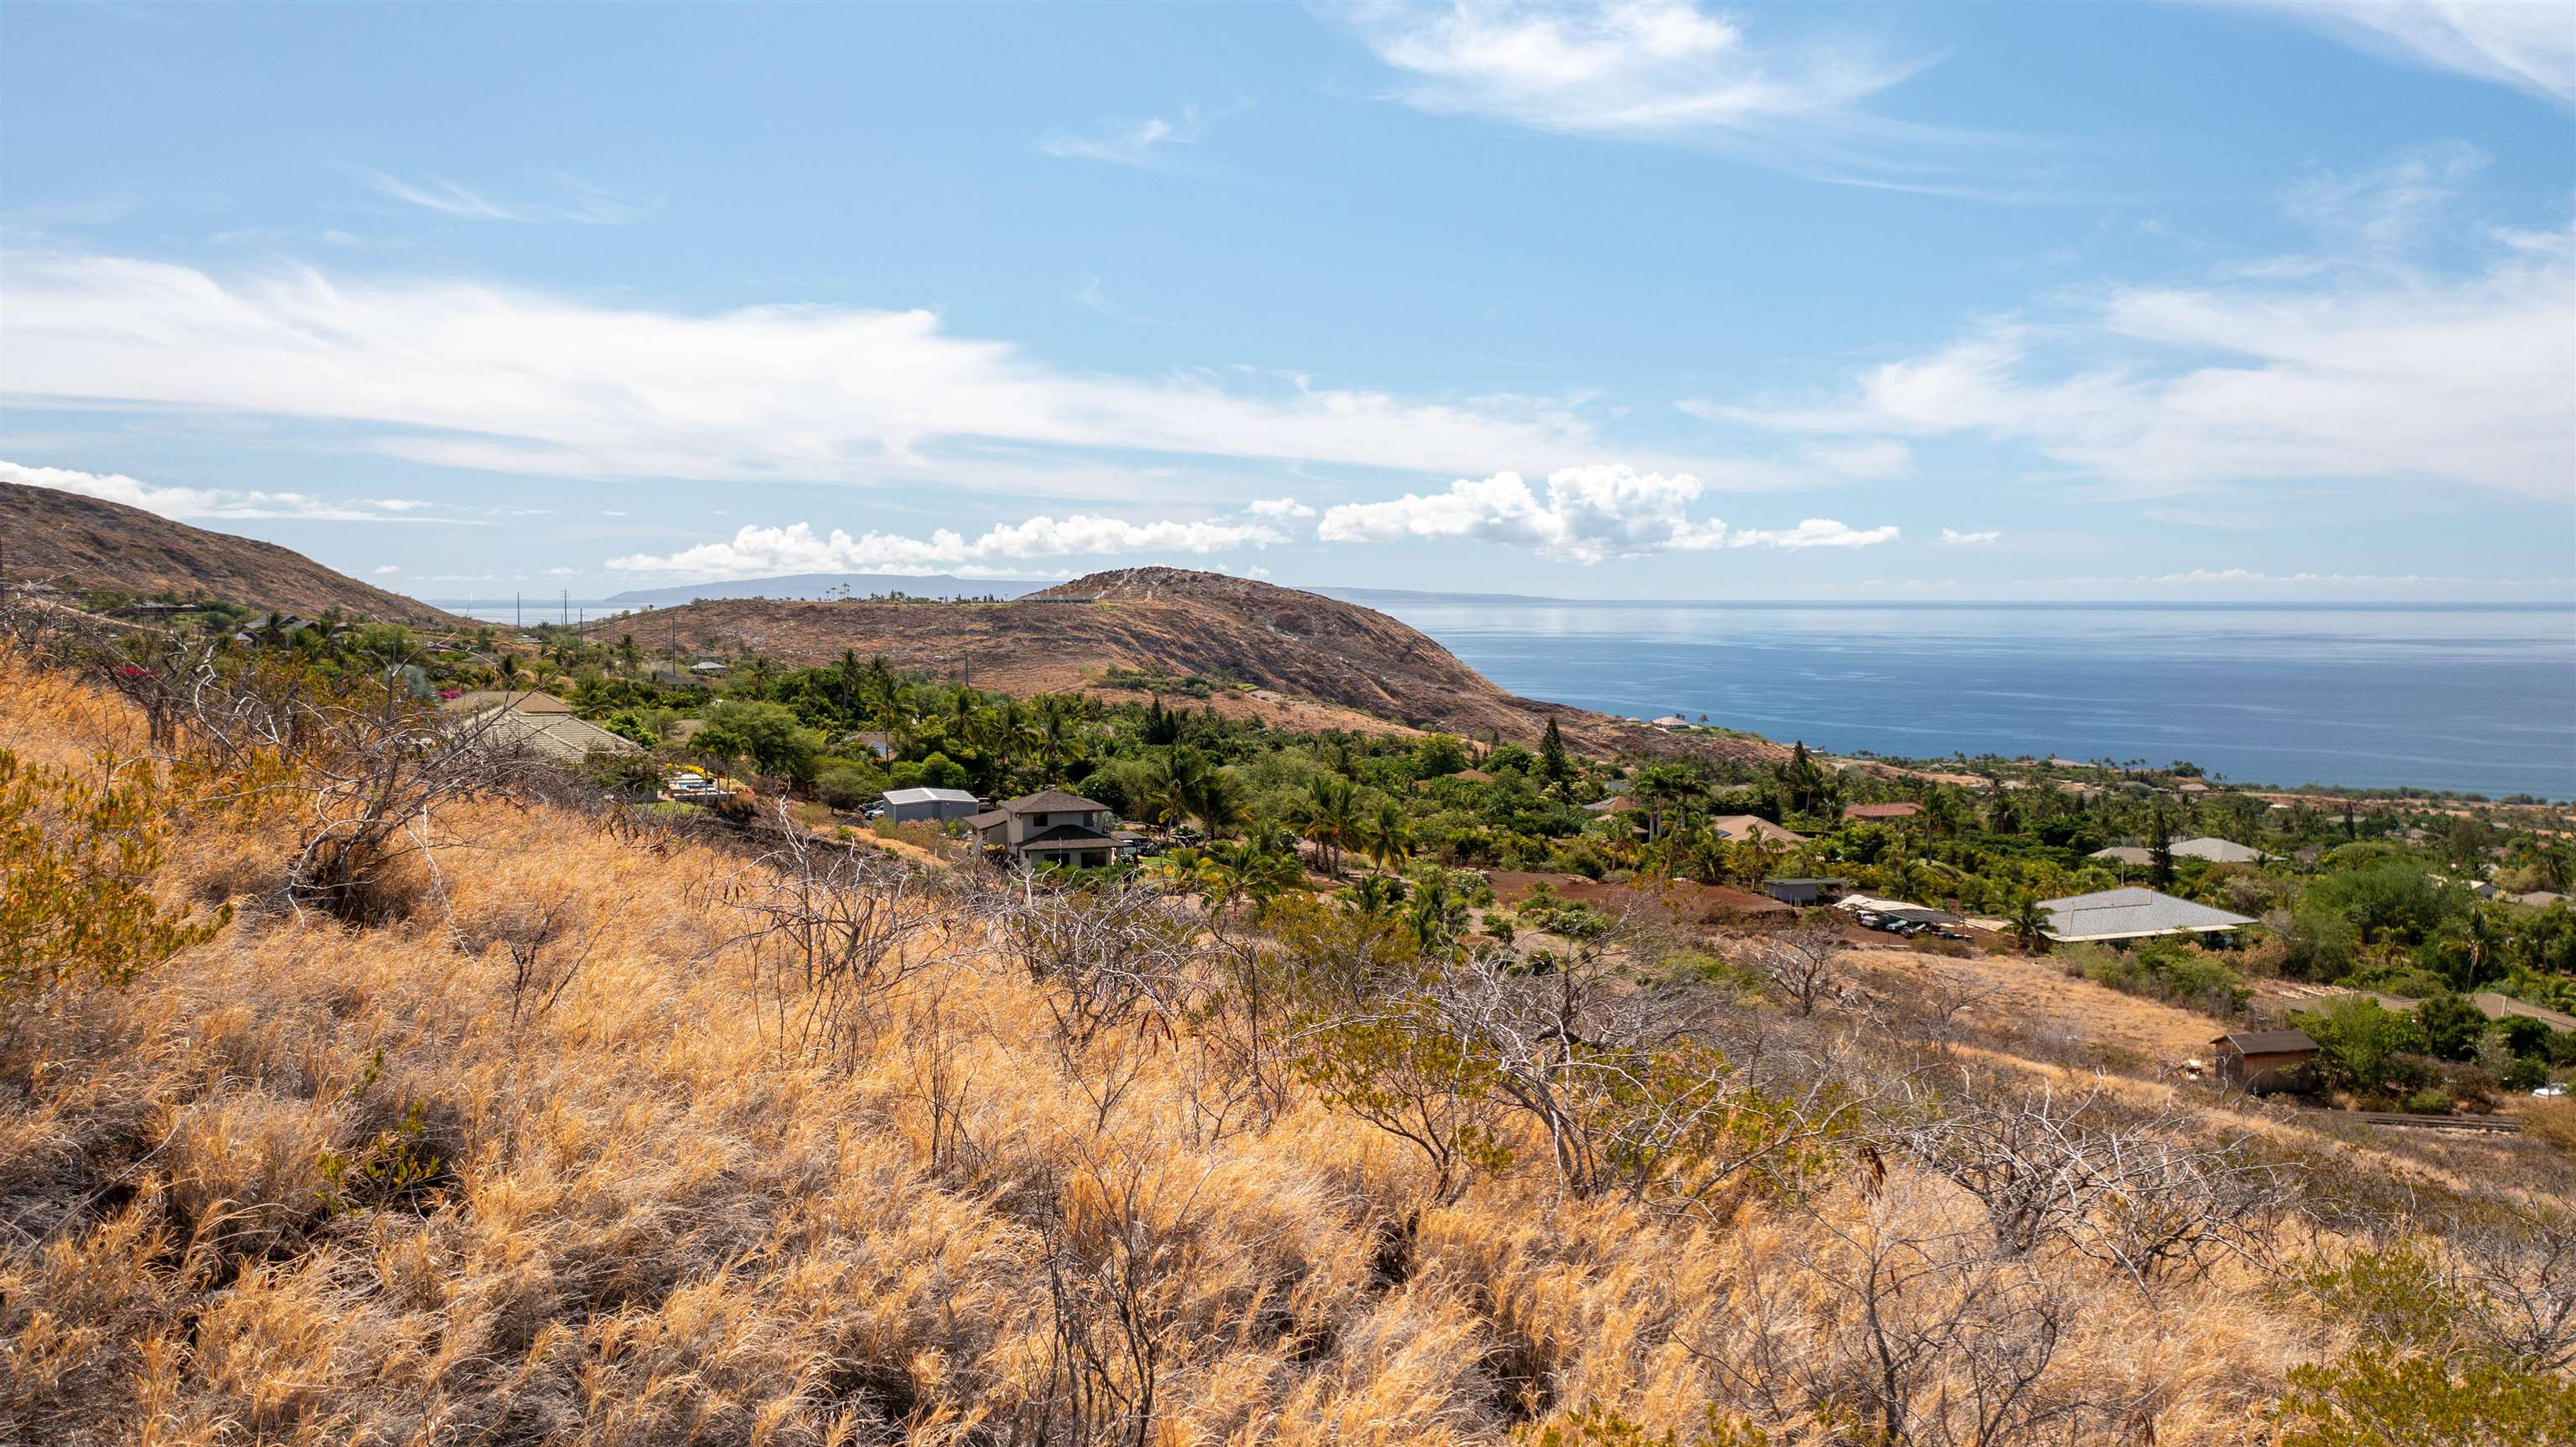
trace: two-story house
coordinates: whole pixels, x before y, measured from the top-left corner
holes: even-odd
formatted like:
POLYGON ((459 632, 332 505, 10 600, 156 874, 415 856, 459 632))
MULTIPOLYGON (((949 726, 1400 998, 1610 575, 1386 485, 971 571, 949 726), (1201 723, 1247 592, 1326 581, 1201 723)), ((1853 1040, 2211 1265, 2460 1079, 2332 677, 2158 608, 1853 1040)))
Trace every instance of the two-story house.
POLYGON ((982 847, 1014 861, 1062 863, 1076 868, 1108 864, 1121 845, 1111 830, 1113 815, 1107 805, 1059 790, 1051 789, 1003 802, 967 821, 982 847))

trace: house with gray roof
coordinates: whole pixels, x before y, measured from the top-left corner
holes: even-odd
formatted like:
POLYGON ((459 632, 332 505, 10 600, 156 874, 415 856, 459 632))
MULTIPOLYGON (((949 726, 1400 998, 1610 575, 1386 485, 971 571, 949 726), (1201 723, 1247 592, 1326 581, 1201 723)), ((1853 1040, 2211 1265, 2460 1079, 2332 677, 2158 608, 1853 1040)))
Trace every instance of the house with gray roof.
POLYGON ((2043 933, 2059 943, 2112 942, 2172 935, 2201 936, 2225 934, 2255 923, 2254 919, 2139 887, 2130 887, 2039 902, 2039 907, 2050 919, 2043 933))
POLYGON ((973 793, 952 788, 912 787, 889 790, 882 796, 885 818, 890 822, 935 822, 950 819, 965 819, 975 815, 984 807, 973 793))
POLYGON ((989 851, 1021 863, 1052 862, 1080 868, 1107 864, 1133 841, 1112 831, 1112 811, 1104 804, 1055 788, 1005 801, 967 821, 981 844, 989 851))

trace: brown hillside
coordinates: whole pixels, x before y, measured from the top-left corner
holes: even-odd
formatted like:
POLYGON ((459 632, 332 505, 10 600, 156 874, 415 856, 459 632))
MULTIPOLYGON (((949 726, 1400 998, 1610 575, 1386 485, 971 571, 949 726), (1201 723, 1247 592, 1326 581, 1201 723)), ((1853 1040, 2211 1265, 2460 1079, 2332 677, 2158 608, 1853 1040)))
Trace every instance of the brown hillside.
MULTIPOLYGON (((684 646, 758 652, 798 666, 822 662, 850 650, 954 677, 964 656, 978 685, 1022 694, 1096 687, 1110 668, 1238 680, 1273 695, 1324 706, 1280 721, 1303 727, 1408 727, 1534 741, 1552 715, 1572 745, 1594 753, 1728 751, 1767 761, 1780 750, 1757 740, 1684 739, 1607 715, 1509 695, 1434 640, 1375 610, 1278 585, 1192 570, 1147 566, 1092 574, 1021 599, 987 605, 857 601, 706 600, 621 621, 643 642, 658 642, 674 627, 684 646)), ((1220 708, 1277 717, 1285 703, 1219 694, 1220 708)))
POLYGON ((149 598, 169 593, 188 600, 211 599, 312 616, 335 608, 348 617, 452 627, 465 621, 412 599, 351 579, 288 549, 273 544, 193 527, 126 505, 30 485, 0 483, 0 528, 6 528, 10 582, 42 579, 73 588, 104 588, 149 598))

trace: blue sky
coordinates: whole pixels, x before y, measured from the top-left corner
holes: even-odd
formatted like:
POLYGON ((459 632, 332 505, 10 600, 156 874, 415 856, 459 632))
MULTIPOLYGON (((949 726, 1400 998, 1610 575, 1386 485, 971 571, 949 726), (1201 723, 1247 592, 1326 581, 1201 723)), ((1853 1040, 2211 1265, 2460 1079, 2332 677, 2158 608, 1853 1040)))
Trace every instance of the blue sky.
POLYGON ((419 597, 574 592, 835 569, 1055 576, 1162 561, 1299 582, 1620 597, 2576 599, 2576 30, 2564 6, 2244 4, 1723 7, 1655 0, 1599 6, 236 7, 12 5, 0 10, 0 477, 84 490, 284 544, 419 597))

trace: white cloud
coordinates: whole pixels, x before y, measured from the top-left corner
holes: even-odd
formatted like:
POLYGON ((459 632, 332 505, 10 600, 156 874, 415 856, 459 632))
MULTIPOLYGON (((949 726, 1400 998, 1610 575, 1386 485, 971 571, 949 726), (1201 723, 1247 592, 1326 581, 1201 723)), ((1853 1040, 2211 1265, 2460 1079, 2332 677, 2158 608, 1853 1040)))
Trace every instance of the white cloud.
MULTIPOLYGON (((877 481, 892 476, 1019 492, 1078 489, 1094 498, 1141 489, 1134 461, 937 456, 980 441, 1225 458, 1287 459, 1443 473, 1485 471, 1504 461, 1561 468, 1600 454, 1589 423, 1564 404, 1521 398, 1421 402, 1251 373, 1136 379, 1055 371, 1005 343, 949 335, 935 314, 782 305, 704 314, 625 308, 459 282, 336 279, 308 267, 229 282, 190 267, 118 257, 9 254, 9 325, 0 331, 0 375, 12 400, 298 417, 352 426, 359 446, 412 461, 554 476, 877 481)), ((1693 460, 1703 476, 1724 476, 1730 463, 1693 460)))
POLYGON ((1247 504, 1245 511, 1258 516, 1285 519, 1304 519, 1316 517, 1316 509, 1291 497, 1258 499, 1247 504))
POLYGON ((1884 177, 1936 164, 1953 165, 1974 138, 1872 116, 1863 104, 1929 64, 1848 29, 1812 40, 1756 39, 1738 19, 1704 10, 1693 0, 1605 0, 1561 6, 1475 0, 1440 6, 1370 0, 1349 10, 1350 25, 1383 63, 1405 76, 1398 98, 1432 113, 1479 116, 1549 133, 1718 145, 1827 179, 1894 185, 1884 177))
POLYGON ((412 500, 388 499, 333 502, 298 493, 151 485, 125 474, 104 474, 0 461, 0 482, 47 488, 128 505, 172 519, 351 521, 377 522, 430 521, 400 515, 431 504, 412 500))
POLYGON ((2576 20, 2554 0, 2278 0, 2246 0, 2329 30, 2375 53, 2516 88, 2563 101, 2576 101, 2576 20))
POLYGON ((379 566, 371 569, 371 575, 378 576, 389 576, 401 572, 399 565, 388 564, 379 566))
MULTIPOLYGON (((2567 237, 2498 236, 2479 270, 2435 274, 2381 253, 2380 244, 2421 223, 2411 218, 2390 228, 2362 224, 2357 248, 2275 269, 2235 270, 2204 285, 2109 289, 2058 321, 1992 324, 1932 353, 1887 363, 1858 375, 1851 396, 1819 406, 1694 409, 1791 430, 1920 436, 1971 431, 2022 442, 2138 496, 2169 495, 2253 482, 2410 479, 2558 500, 2576 486, 2576 436, 2568 400, 2576 394, 2576 279, 2567 237)), ((2370 203, 2347 193, 2340 204, 2366 212, 2370 203)), ((2416 173, 2396 168, 2392 185, 2410 185, 2416 173)))
POLYGON ((1812 519, 1786 531, 1730 533, 1721 519, 1692 519, 1689 508, 1704 494, 1703 484, 1690 475, 1641 474, 1626 465, 1598 464, 1564 469, 1549 476, 1544 502, 1517 473, 1504 472, 1481 480, 1459 479, 1444 494, 1410 494, 1385 502, 1337 505, 1324 512, 1317 536, 1326 542, 1378 542, 1408 539, 1468 539, 1533 549, 1541 554, 1591 564, 1610 558, 1736 546, 1853 546, 1890 540, 1898 534, 1892 526, 1859 533, 1827 520, 1812 519))
POLYGON ((1140 120, 1111 122, 1091 134, 1054 133, 1039 142, 1039 149, 1048 156, 1092 160, 1139 167, 1151 167, 1166 159, 1172 147, 1196 143, 1205 129, 1196 107, 1184 107, 1178 120, 1150 117, 1140 120))
POLYGON ((607 567, 620 571, 671 574, 706 581, 808 572, 924 573, 961 567, 1059 557, 1185 553, 1201 555, 1284 542, 1285 537, 1264 524, 1201 521, 1134 522, 1095 515, 1074 515, 1060 519, 1044 516, 995 527, 972 540, 945 528, 924 539, 873 532, 855 538, 840 529, 820 537, 803 521, 784 527, 744 526, 727 542, 705 544, 665 556, 640 554, 608 560, 607 567))
POLYGON ((1911 451, 1904 443, 1890 439, 1880 439, 1847 445, 1810 448, 1805 455, 1812 464, 1840 477, 1871 481, 1892 479, 1905 475, 1912 465, 1911 451))
POLYGON ((1687 510, 1704 492, 1697 478, 1687 475, 1639 474, 1623 464, 1565 468, 1550 475, 1543 504, 1517 473, 1503 472, 1481 480, 1457 479, 1445 494, 1408 494, 1392 501, 1332 506, 1324 515, 1317 535, 1324 541, 1386 541, 1404 538, 1468 538, 1529 548, 1591 564, 1608 557, 1714 548, 1724 541, 1725 525, 1719 520, 1693 521, 1687 510))
POLYGON ((1996 543, 2001 537, 2000 531, 1991 530, 1964 532, 1945 527, 1941 531, 1941 542, 1950 545, 1978 546, 1996 543))
POLYGON ((1900 536, 1900 529, 1892 524, 1858 531, 1836 520, 1812 518, 1801 521, 1795 528, 1781 530, 1739 530, 1728 536, 1727 545, 1731 547, 1764 546, 1787 548, 1833 547, 1842 548, 1870 546, 1895 540, 1900 536))
POLYGON ((559 221, 590 225, 619 225, 649 213, 658 203, 624 195, 571 177, 564 180, 565 200, 535 204, 504 203, 476 190, 442 178, 408 181, 375 170, 362 172, 377 190, 395 199, 459 219, 517 222, 559 221))

